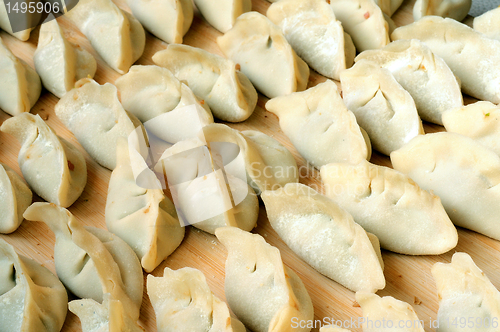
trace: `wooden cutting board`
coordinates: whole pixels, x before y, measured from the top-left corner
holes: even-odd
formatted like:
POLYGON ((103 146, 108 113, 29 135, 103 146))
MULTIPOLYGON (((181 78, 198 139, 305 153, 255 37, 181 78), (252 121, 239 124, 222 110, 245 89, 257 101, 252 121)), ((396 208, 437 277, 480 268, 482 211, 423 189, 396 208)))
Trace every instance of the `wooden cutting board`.
MULTIPOLYGON (((429 325, 429 320, 435 320, 438 307, 435 284, 430 273, 431 266, 437 262, 449 262, 454 251, 463 251, 469 253, 478 265, 496 286, 500 286, 500 261, 498 257, 499 242, 470 231, 459 229, 459 243, 456 249, 444 255, 412 257, 383 251, 387 287, 377 293, 382 296, 390 295, 412 304, 420 319, 425 320, 425 331, 435 331, 429 325)), ((261 203, 258 226, 254 231, 262 235, 271 244, 280 249, 284 263, 296 271, 303 281, 313 301, 316 319, 325 321, 357 321, 363 312, 354 304, 354 293, 316 272, 290 250, 272 229, 267 219, 265 209, 261 203)), ((82 195, 69 210, 86 225, 105 228, 104 214, 108 183, 111 172, 93 161, 54 114, 54 106, 59 100, 45 89, 31 113, 40 114, 57 133, 77 146, 86 157, 88 170, 88 183, 82 195)), ((226 250, 214 236, 193 228, 188 228, 183 242, 179 248, 151 274, 161 276, 166 266, 175 269, 187 266, 199 269, 204 273, 213 292, 224 301, 224 269, 226 250)), ((0 235, 3 239, 12 244, 19 253, 32 258, 55 272, 53 257, 54 235, 44 223, 24 221, 17 231, 9 235, 0 235)), ((257 129, 277 139, 293 153, 300 169, 300 182, 321 189, 321 184, 318 170, 308 167, 279 127, 277 117, 263 109, 267 98, 260 96, 257 108, 252 116, 245 122, 229 126, 240 130, 257 129)), ((185 37, 185 43, 221 55, 215 40, 221 34, 202 19, 199 13, 195 13, 194 23, 185 37)), ((95 56, 98 62, 96 81, 102 84, 106 82, 113 83, 119 74, 106 65, 93 50, 83 35, 64 17, 59 20, 69 41, 81 45, 95 56)), ((14 54, 33 66, 33 55, 38 39, 38 29, 34 29, 28 42, 22 42, 1 31, 0 35, 14 54)), ((12 167, 20 174, 16 158, 21 145, 11 136, 0 132, 0 161, 12 167)), ((144 288, 144 299, 141 312, 140 322, 147 331, 156 331, 155 315, 144 288)), ((146 49, 138 64, 153 65, 151 58, 154 53, 165 48, 166 44, 147 33, 146 49)), ((393 17, 397 26, 413 23, 412 10, 414 1, 406 1, 402 7, 393 17)), ((62 331, 82 331, 77 317, 69 312, 62 331)), ((270 4, 264 0, 253 0, 253 9, 264 14, 270 4)), ((388 158, 374 152, 371 162, 390 167, 388 158)), ((312 71, 309 85, 314 86, 326 79, 312 71)), ((440 126, 425 124, 426 133, 444 130, 440 126)), ((0 111, 0 123, 10 116, 0 111)), ((118 5, 128 11, 127 6, 120 0, 118 5)), ((352 331, 362 331, 360 326, 352 327, 352 331)), ((466 98, 467 103, 474 100, 466 98)))

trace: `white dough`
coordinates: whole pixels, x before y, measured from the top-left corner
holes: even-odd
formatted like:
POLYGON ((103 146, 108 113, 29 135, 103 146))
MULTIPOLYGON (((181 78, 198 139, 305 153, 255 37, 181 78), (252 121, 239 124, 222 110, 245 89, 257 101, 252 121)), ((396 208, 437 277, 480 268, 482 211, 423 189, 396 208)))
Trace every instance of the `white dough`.
POLYGON ((454 224, 458 226, 470 229, 496 239, 500 240, 500 207, 497 203, 500 198, 500 158, 496 153, 470 138, 454 133, 441 132, 433 134, 422 135, 415 138, 402 148, 391 153, 391 161, 394 169, 406 174, 425 190, 431 190, 440 197, 443 205, 454 224))
POLYGON ((317 167, 333 162, 343 162, 358 163, 364 159, 369 159, 371 155, 371 144, 366 140, 354 114, 348 110, 338 92, 336 85, 333 81, 328 80, 309 89, 286 96, 274 98, 266 103, 266 109, 279 117, 279 123, 282 130, 302 156, 313 165, 317 167))
POLYGON ((225 294, 230 308, 245 325, 254 332, 303 332, 310 331, 310 328, 292 328, 291 320, 312 320, 314 316, 312 302, 303 283, 296 273, 283 264, 280 253, 278 249, 266 243, 260 235, 249 233, 234 227, 224 227, 216 230, 216 236, 226 248, 228 252, 225 268, 225 294))
POLYGON ((208 23, 221 32, 224 33, 232 28, 237 18, 244 13, 251 11, 252 7, 252 0, 219 0, 215 1, 211 0, 194 0, 195 5, 203 16, 208 22, 208 23))
POLYGON ((249 12, 240 16, 231 30, 227 31, 224 35, 217 38, 217 43, 225 56, 241 66, 241 70, 261 93, 270 98, 289 94, 296 91, 302 91, 307 87, 309 75, 309 68, 305 62, 299 58, 286 39, 280 29, 265 16, 257 12, 249 12))
POLYGON ((353 112, 359 125, 366 130, 374 149, 386 155, 401 147, 417 135, 424 134, 424 130, 413 99, 409 93, 399 84, 389 70, 382 68, 377 64, 366 60, 360 60, 351 68, 341 73, 340 79, 342 85, 343 99, 348 109, 353 112))
POLYGON ((500 65, 500 41, 491 39, 467 26, 452 19, 433 16, 425 17, 414 23, 396 29, 391 36, 393 40, 408 39, 418 39, 423 42, 437 55, 443 58, 455 75, 460 79, 463 92, 478 99, 500 104, 500 65))
POLYGON ((18 163, 24 177, 34 192, 47 201, 65 207, 71 206, 80 196, 84 189, 87 182, 87 171, 86 162, 81 152, 73 145, 55 133, 39 116, 28 113, 22 113, 3 122, 1 130, 14 136, 22 144, 18 156, 18 163))
POLYGON ((374 62, 390 71, 402 87, 409 92, 415 102, 418 111, 421 118, 426 121, 442 125, 442 113, 450 109, 460 107, 464 104, 460 87, 460 83, 446 63, 441 57, 435 54, 423 43, 415 39, 410 40, 398 40, 391 43, 382 49, 366 51, 360 54, 356 57, 355 61, 368 60, 374 62))
POLYGON ((159 0, 155 1, 141 0, 126 0, 133 14, 144 27, 155 36, 168 43, 177 43, 181 44, 183 40, 183 36, 188 32, 193 20, 193 3, 189 0, 159 0))
POLYGON ((320 194, 311 188, 301 184, 288 184, 284 187, 273 191, 267 191, 262 194, 270 224, 284 242, 300 257, 316 270, 349 289, 355 291, 363 290, 369 292, 374 292, 385 287, 385 280, 382 267, 379 260, 380 248, 374 247, 367 233, 358 225, 354 221, 351 215, 340 207, 332 200, 320 194))
POLYGON ((280 27, 287 40, 300 57, 313 69, 322 75, 334 79, 339 80, 339 75, 341 71, 352 66, 355 54, 355 49, 350 36, 345 33, 341 23, 335 19, 335 15, 331 6, 323 0, 282 0, 270 6, 267 12, 267 17, 274 23, 280 27))
POLYGON ((422 189, 412 180, 407 176, 393 169, 372 164, 367 161, 363 161, 356 165, 345 163, 339 163, 326 165, 321 168, 321 178, 324 184, 325 194, 353 216, 355 222, 359 224, 367 231, 377 236, 383 248, 403 254, 412 255, 435 255, 445 253, 457 245, 458 235, 456 230, 446 213, 439 197, 422 189))
POLYGON ((96 62, 92 55, 82 48, 68 42, 64 36, 63 32, 54 16, 50 16, 40 28, 38 44, 34 56, 34 61, 36 70, 40 77, 45 88, 60 98, 67 92, 74 88, 76 82, 81 79, 89 77, 93 78, 97 68, 96 62))
POLYGON ((164 67, 171 71, 179 81, 185 82, 198 98, 208 104, 214 115, 221 120, 231 122, 240 122, 246 120, 253 112, 257 103, 257 93, 249 80, 243 73, 236 69, 236 64, 230 60, 225 59, 201 49, 185 45, 169 45, 167 49, 157 52, 153 57, 153 61, 159 66, 164 67))
POLYGON ((25 112, 29 112, 39 98, 41 91, 41 81, 36 71, 29 66, 23 61, 14 56, 0 37, 0 71, 2 74, 2 78, 0 81, 0 109, 13 116, 25 112))
POLYGON ((110 67, 121 74, 126 73, 132 64, 141 57, 145 47, 145 33, 144 29, 137 19, 129 13, 120 9, 110 0, 79 0, 77 5, 64 16, 71 20, 88 39, 95 50, 110 67))
POLYGON ((0 163, 0 211, 3 211, 0 215, 0 233, 8 234, 15 231, 23 221, 23 214, 26 209, 32 202, 32 192, 26 184, 23 178, 19 176, 16 172, 6 165, 0 163))
POLYGON ((209 288, 204 274, 197 269, 186 267, 176 270, 166 267, 162 277, 147 276, 147 291, 155 312, 158 332, 246 332, 245 327, 237 318, 231 317, 227 305, 214 295, 209 288))

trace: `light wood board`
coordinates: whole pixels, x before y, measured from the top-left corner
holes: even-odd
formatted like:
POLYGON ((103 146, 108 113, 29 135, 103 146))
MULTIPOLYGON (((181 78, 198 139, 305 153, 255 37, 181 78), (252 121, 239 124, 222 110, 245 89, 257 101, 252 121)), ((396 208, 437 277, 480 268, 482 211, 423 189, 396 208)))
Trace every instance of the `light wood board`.
MULTIPOLYGON (((430 273, 431 266, 437 262, 449 262, 454 251, 464 251, 470 254, 477 264, 489 277, 495 286, 500 286, 500 262, 498 258, 499 242, 470 231, 459 229, 459 243, 456 249, 444 255, 413 257, 383 251, 387 287, 377 293, 382 296, 390 295, 413 305, 420 319, 425 320, 425 331, 434 331, 429 325, 429 319, 435 319, 438 308, 435 284, 430 273)), ((258 227, 253 231, 260 234, 271 244, 280 249, 284 263, 296 271, 303 281, 313 301, 316 319, 357 320, 362 314, 361 309, 354 304, 354 293, 316 272, 293 253, 275 233, 267 220, 265 210, 261 202, 258 227)), ((69 210, 86 225, 105 228, 104 212, 110 171, 100 166, 93 161, 54 114, 54 107, 58 99, 45 90, 31 112, 41 115, 56 132, 79 148, 85 154, 88 170, 88 183, 82 195, 69 210)), ((214 236, 189 227, 183 242, 179 248, 151 274, 161 276, 165 266, 175 269, 187 266, 199 269, 204 273, 213 292, 224 301, 224 269, 226 250, 214 236)), ((19 253, 34 259, 55 273, 53 258, 54 235, 44 223, 24 221, 17 231, 9 235, 0 235, 3 239, 12 244, 19 253)), ((317 187, 321 185, 318 170, 308 167, 279 128, 277 117, 263 109, 267 98, 260 96, 256 111, 246 122, 229 125, 237 129, 257 129, 277 139, 293 152, 300 168, 300 182, 317 187)), ((214 39, 221 34, 195 13, 195 18, 191 28, 185 37, 185 44, 200 47, 213 53, 221 54, 214 39)), ((92 53, 98 61, 98 69, 95 78, 98 83, 113 82, 120 75, 104 63, 91 47, 83 35, 64 17, 59 20, 69 41, 81 45, 92 53)), ((14 54, 33 66, 33 55, 38 39, 38 29, 34 29, 28 42, 22 42, 1 31, 0 35, 14 54)), ((12 167, 20 174, 17 159, 20 144, 10 135, 0 132, 0 161, 12 167)), ((140 322, 147 331, 156 331, 155 315, 144 288, 144 299, 141 311, 140 322)), ((146 50, 137 63, 145 65, 153 64, 151 58, 154 53, 165 48, 166 44, 147 33, 146 50)), ((411 14, 414 0, 405 2, 393 18, 397 27, 414 21, 411 14)), ((69 312, 62 331, 82 331, 77 317, 69 312)), ((265 13, 270 4, 263 0, 253 0, 253 10, 265 13)), ((374 152, 371 162, 382 165, 391 166, 388 158, 374 152)), ((316 85, 326 79, 311 71, 310 86, 316 85)), ((425 124, 426 132, 443 131, 441 126, 425 124)), ((10 117, 0 110, 0 123, 10 117)), ((124 2, 117 2, 121 8, 128 9, 124 2)), ((352 327, 352 331, 361 331, 361 327, 352 327)), ((473 100, 466 98, 467 103, 473 100)))

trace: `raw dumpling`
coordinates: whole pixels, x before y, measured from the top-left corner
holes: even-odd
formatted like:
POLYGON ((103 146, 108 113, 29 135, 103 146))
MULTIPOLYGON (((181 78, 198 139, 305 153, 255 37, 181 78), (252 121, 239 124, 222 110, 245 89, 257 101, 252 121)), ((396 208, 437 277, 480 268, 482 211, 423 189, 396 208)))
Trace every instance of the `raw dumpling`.
POLYGON ((374 149, 387 155, 400 148, 416 136, 425 133, 413 99, 409 93, 399 84, 389 70, 382 68, 377 64, 366 60, 361 60, 351 68, 341 73, 341 79, 343 99, 347 108, 355 114, 357 122, 367 132, 374 149))
POLYGON ((416 38, 423 42, 437 55, 443 58, 455 75, 460 79, 463 91, 473 97, 495 103, 500 103, 500 65, 500 41, 490 39, 466 25, 449 18, 432 16, 424 17, 418 21, 409 25, 401 27, 395 30, 392 35, 393 40, 416 38))
POLYGON ((1 320, 0 331, 5 332, 22 332, 26 331, 47 332, 59 332, 63 326, 67 312, 68 296, 64 287, 57 277, 52 274, 48 269, 31 259, 17 254, 12 246, 0 238, 0 316, 1 320))
POLYGON ((96 62, 92 55, 81 47, 73 45, 67 41, 57 21, 53 16, 49 16, 45 23, 41 25, 37 49, 34 54, 34 62, 36 70, 39 75, 45 88, 59 98, 60 98, 68 91, 74 88, 76 81, 88 77, 94 77, 97 68, 96 62))
POLYGON ((25 112, 29 112, 39 98, 41 91, 41 84, 40 79, 37 73, 23 61, 13 55, 0 38, 0 71, 2 74, 2 78, 0 81, 0 109, 13 116, 25 112))
POLYGON ((384 14, 390 17, 394 14, 401 5, 403 2, 403 0, 375 0, 375 2, 381 9, 384 14))
POLYGON ((28 113, 22 113, 3 122, 1 130, 14 136, 22 144, 18 157, 18 163, 24 177, 32 189, 42 198, 49 202, 65 207, 71 206, 80 196, 87 182, 87 169, 85 160, 81 152, 70 143, 61 137, 57 136, 53 130, 39 116, 28 113))
POLYGON ((96 51, 111 68, 122 74, 126 73, 132 64, 141 57, 145 47, 145 33, 141 24, 129 13, 120 9, 110 0, 79 0, 77 5, 64 16, 69 18, 89 40, 91 44, 96 51))
POLYGON ((334 11, 336 18, 341 21, 344 29, 352 38, 358 52, 371 49, 378 49, 384 47, 390 42, 389 35, 389 26, 381 10, 374 0, 331 0, 331 5, 334 11))
POLYGON ((473 28, 478 31, 484 34, 490 38, 500 40, 500 7, 489 11, 485 13, 480 16, 474 18, 473 24, 473 28))
POLYGON ((125 242, 115 235, 105 230, 94 227, 85 227, 67 210, 50 203, 33 203, 23 215, 28 220, 41 221, 47 224, 55 234, 56 240, 54 251, 54 258, 57 275, 66 287, 76 296, 85 299, 92 299, 98 302, 103 302, 103 294, 111 293, 112 299, 121 301, 125 310, 134 320, 138 320, 143 292, 143 277, 141 265, 135 253, 125 242))
POLYGON ((381 297, 371 293, 360 292, 356 294, 356 300, 362 308, 364 321, 363 326, 363 332, 379 332, 388 331, 403 332, 424 332, 424 321, 419 319, 411 305, 405 302, 396 299, 390 296, 381 297))
POLYGON ((136 127, 141 126, 140 121, 133 115, 124 110, 119 100, 116 87, 109 83, 101 85, 91 79, 83 79, 78 81, 74 89, 65 94, 55 106, 55 112, 57 116, 61 121, 75 136, 79 142, 96 162, 105 167, 112 170, 116 165, 116 149, 118 137, 127 137, 136 127))
MULTIPOLYGON (((90 265, 93 273, 92 279, 97 277, 100 283, 102 295, 102 304, 92 298, 87 298, 71 301, 68 306, 70 311, 77 315, 82 325, 82 332, 99 332, 103 331, 116 332, 144 332, 144 329, 137 324, 142 297, 143 280, 140 271, 140 265, 128 246, 122 242, 123 247, 115 246, 120 251, 114 251, 113 245, 108 246, 109 242, 113 242, 117 240, 112 234, 96 228, 105 239, 103 242, 98 233, 94 233, 70 217, 69 225, 59 225, 67 228, 64 232, 71 232, 73 245, 85 254, 81 262, 86 261, 87 266, 83 267, 81 274, 88 272, 90 265), (120 255, 125 259, 119 262, 114 260, 120 255), (133 271, 132 275, 128 275, 128 271, 133 271), (131 259, 127 260, 127 254, 131 259)), ((49 211, 48 214, 64 214, 63 210, 57 211, 57 207, 52 207, 53 211, 49 211)))
POLYGON ((237 18, 244 13, 251 11, 252 7, 252 0, 219 0, 215 1, 211 0, 194 0, 195 5, 203 16, 208 22, 208 23, 221 32, 224 33, 232 28, 237 18))
POLYGON ((166 50, 157 52, 153 57, 153 61, 158 65, 168 69, 182 82, 186 82, 195 95, 209 105, 215 117, 221 120, 231 122, 240 122, 246 120, 253 112, 257 103, 258 95, 248 78, 236 68, 236 63, 198 48, 185 45, 169 45, 166 50))
POLYGON ((179 246, 184 236, 185 229, 180 224, 177 218, 173 204, 164 194, 159 183, 157 189, 146 189, 138 186, 132 170, 128 144, 122 137, 117 143, 117 165, 111 174, 105 211, 106 223, 108 230, 122 238, 135 252, 141 261, 142 266, 146 272, 151 272, 179 246))
POLYGON ((425 190, 431 190, 440 197, 448 215, 455 225, 473 230, 498 240, 500 240, 500 207, 498 203, 500 199, 500 158, 496 153, 470 138, 458 134, 442 132, 433 134, 422 135, 415 138, 402 148, 390 154, 393 168, 406 174, 425 190))
POLYGON ((298 169, 293 156, 279 142, 264 134, 256 131, 246 131, 242 133, 221 124, 212 124, 203 128, 203 135, 205 142, 183 141, 166 150, 157 164, 155 170, 160 173, 165 173, 169 183, 179 216, 184 224, 189 224, 213 234, 216 228, 224 226, 234 226, 249 231, 254 228, 258 218, 258 201, 254 191, 260 194, 264 190, 281 187, 290 182, 298 182, 298 169))
POLYGON ((500 107, 490 102, 485 101, 481 101, 459 108, 450 110, 443 113, 443 122, 447 131, 456 133, 473 138, 474 140, 491 149, 500 156, 500 107))
POLYGON ((147 291, 156 315, 157 326, 158 332, 246 332, 245 328, 239 320, 231 317, 227 305, 214 295, 211 291, 202 272, 196 269, 187 267, 176 270, 172 270, 166 267, 162 277, 147 276, 147 291))
POLYGON ((177 43, 181 44, 183 41, 183 37, 189 29, 193 20, 193 6, 191 0, 162 0, 158 1, 136 0, 126 0, 133 14, 147 30, 160 39, 168 43, 177 43))
POLYGON ((431 15, 444 17, 448 17, 454 19, 458 21, 462 21, 467 15, 470 9, 472 4, 472 0, 417 0, 413 8, 413 16, 415 21, 417 21, 424 16, 431 16, 431 15))
POLYGON ((404 89, 408 91, 413 98, 420 116, 423 120, 442 125, 442 113, 447 110, 463 106, 463 100, 460 85, 455 76, 443 59, 435 54, 423 43, 415 39, 411 40, 401 40, 395 41, 380 50, 372 50, 363 52, 356 57, 355 61, 367 60, 371 61, 389 70, 404 89))
POLYGON ((302 332, 310 331, 310 328, 292 328, 291 321, 305 321, 314 319, 312 302, 302 281, 296 273, 283 264, 279 250, 265 242, 261 235, 249 233, 234 227, 224 227, 216 230, 216 237, 227 247, 228 254, 225 266, 225 290, 226 298, 230 308, 243 323, 251 330, 255 332, 289 332, 293 331, 302 332))
POLYGON ((242 15, 237 19, 234 27, 223 35, 217 38, 217 43, 225 56, 241 66, 241 70, 250 80, 260 92, 270 98, 289 94, 296 91, 302 91, 307 87, 309 75, 309 68, 305 62, 299 58, 285 38, 280 29, 265 16, 257 12, 250 12, 242 15))
POLYGON ((343 70, 352 66, 355 54, 355 49, 350 36, 345 33, 340 22, 336 20, 335 15, 331 6, 323 0, 282 0, 270 6, 267 12, 268 18, 274 23, 280 27, 287 40, 300 57, 313 69, 322 75, 334 79, 339 80, 339 73, 343 70))
MULTIPOLYGON (((22 41, 26 41, 30 38, 30 33, 40 20, 40 14, 35 13, 30 15, 29 10, 23 14, 22 11, 15 14, 15 18, 20 18, 21 15, 24 21, 25 22, 16 22, 31 27, 23 31, 13 32, 10 20, 8 15, 6 6, 4 0, 0 0, 0 28, 15 37, 22 41)), ((19 2, 14 2, 6 1, 12 6, 19 2)), ((34 1, 35 3, 38 1, 34 1)))
POLYGON ((220 124, 212 124, 204 127, 204 134, 207 142, 228 142, 237 144, 243 156, 246 169, 248 182, 258 194, 266 190, 273 190, 292 182, 298 182, 299 179, 297 165, 291 153, 280 143, 276 140, 258 131, 245 131, 241 133, 227 126, 220 124))
POLYGON ((26 209, 32 202, 32 192, 21 177, 7 165, 0 163, 0 211, 2 211, 0 218, 0 233, 8 234, 14 232, 19 226, 23 220, 23 214, 26 209))
POLYGON ((83 332, 124 332, 146 332, 137 322, 137 321, 131 318, 122 301, 116 299, 109 293, 104 293, 102 304, 91 299, 72 300, 68 305, 70 311, 78 317, 81 323, 83 332))
POLYGON ((349 289, 355 291, 364 290, 370 292, 385 288, 385 280, 382 267, 379 260, 380 248, 374 248, 366 232, 352 220, 352 216, 340 207, 333 201, 309 187, 302 184, 287 184, 284 188, 264 192, 261 196, 264 202, 270 224, 280 237, 295 253, 319 272, 349 289))
POLYGON ((266 103, 266 109, 279 117, 279 123, 281 128, 301 155, 314 166, 318 167, 333 162, 343 162, 358 163, 364 159, 369 159, 371 154, 371 147, 365 138, 361 129, 358 125, 354 114, 348 110, 339 94, 335 83, 327 79, 327 81, 305 91, 296 93, 286 96, 275 98, 266 103))
POLYGON ((458 252, 453 255, 451 264, 438 263, 434 264, 431 271, 436 283, 439 302, 439 308, 437 319, 441 327, 439 331, 453 332, 458 331, 498 331, 498 320, 500 316, 500 294, 488 278, 475 264, 469 254, 458 252), (475 322, 479 322, 471 328, 463 328, 462 317, 473 317, 475 322), (452 324, 452 322, 459 322, 460 324, 452 324))
MULTIPOLYGON (((235 226, 247 231, 253 230, 257 222, 259 210, 258 200, 254 191, 247 182, 244 162, 240 159, 239 168, 234 175, 229 169, 230 165, 217 165, 215 155, 235 147, 221 146, 216 142, 210 145, 210 149, 204 145, 188 145, 185 140, 166 150, 162 157, 161 165, 166 175, 178 214, 183 225, 192 225, 209 233, 213 234, 217 228, 225 226, 235 226)), ((228 156, 222 156, 222 160, 229 159, 228 156)))
POLYGON ((115 84, 118 90, 123 107, 138 118, 144 125, 148 132, 163 140, 172 144, 195 136, 201 127, 214 122, 213 117, 207 103, 201 104, 189 87, 179 81, 168 69, 157 66, 132 66, 129 72, 116 80, 115 84), (183 107, 195 104, 196 114, 191 119, 189 110, 183 107), (176 109, 179 112, 171 112, 176 109))
POLYGON ((321 178, 324 183, 326 196, 333 200, 353 216, 355 222, 362 226, 365 230, 377 236, 380 241, 381 247, 398 253, 412 255, 435 255, 445 253, 457 245, 458 237, 457 232, 445 211, 438 196, 423 190, 407 176, 390 168, 375 165, 363 160, 358 166, 345 163, 324 165, 321 169, 321 178))

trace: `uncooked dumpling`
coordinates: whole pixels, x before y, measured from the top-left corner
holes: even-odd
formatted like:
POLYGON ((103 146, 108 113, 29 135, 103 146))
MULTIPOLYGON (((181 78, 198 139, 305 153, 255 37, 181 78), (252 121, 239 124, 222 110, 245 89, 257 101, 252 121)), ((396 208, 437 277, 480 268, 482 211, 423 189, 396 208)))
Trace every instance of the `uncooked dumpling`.
POLYGON ((252 0, 219 0, 215 1, 211 0, 194 0, 195 5, 203 16, 208 22, 208 23, 221 32, 224 33, 232 28, 237 18, 244 13, 251 11, 252 7, 252 0))
POLYGON ((472 4, 472 0, 417 0, 413 8, 413 15, 415 22, 424 16, 431 16, 431 15, 444 17, 448 17, 454 19, 458 21, 462 21, 467 15, 470 9, 472 4))
POLYGON ((381 297, 371 293, 360 292, 356 294, 356 302, 362 307, 364 320, 363 327, 363 332, 388 332, 392 331, 399 332, 424 332, 424 321, 419 319, 411 305, 405 302, 396 299, 390 296, 381 297))
POLYGON ((286 39, 280 29, 265 16, 257 12, 250 12, 242 15, 237 19, 234 27, 223 35, 217 38, 217 43, 225 56, 241 66, 241 70, 250 80, 260 92, 270 98, 289 94, 296 91, 302 91, 307 87, 309 75, 309 68, 305 62, 299 58, 286 39))
POLYGON ((29 112, 39 98, 41 90, 41 84, 40 79, 37 73, 23 61, 13 55, 3 42, 2 38, 0 38, 0 71, 2 74, 2 78, 0 81, 0 109, 13 116, 25 112, 29 112))
POLYGON ((268 18, 274 23, 280 27, 287 40, 300 57, 313 69, 322 75, 334 79, 339 80, 339 73, 343 70, 352 66, 355 54, 355 49, 350 36, 345 33, 340 22, 336 20, 332 7, 327 4, 325 0, 282 0, 270 6, 267 12, 268 18))
POLYGON ((24 177, 34 192, 47 201, 65 207, 71 206, 80 196, 87 182, 87 169, 85 160, 81 152, 74 146, 63 138, 56 135, 52 128, 47 125, 39 116, 28 113, 22 113, 3 122, 1 130, 14 136, 22 144, 18 156, 18 163, 24 177))
POLYGON ((74 89, 65 94, 55 106, 55 112, 57 116, 61 121, 75 136, 79 142, 96 162, 105 167, 112 170, 116 165, 116 149, 118 137, 127 137, 136 127, 141 126, 140 121, 133 115, 125 111, 119 100, 116 87, 109 83, 101 85, 91 79, 83 79, 78 81, 74 89))
POLYGON ((488 11, 480 16, 474 18, 473 24, 473 28, 478 31, 484 34, 488 37, 493 39, 500 40, 500 7, 488 11))
POLYGON ((156 189, 143 188, 137 185, 131 165, 131 159, 128 145, 125 139, 119 139, 117 149, 117 166, 112 172, 109 184, 105 215, 108 230, 122 238, 135 252, 141 261, 142 266, 146 272, 151 272, 179 246, 184 236, 185 229, 180 224, 177 218, 173 204, 164 194, 159 183, 156 189))
POLYGON ((221 155, 223 161, 230 156, 224 156, 224 149, 234 149, 235 146, 225 146, 216 141, 213 145, 209 140, 210 149, 204 145, 186 144, 191 142, 183 141, 166 150, 160 163, 169 181, 169 185, 181 222, 185 225, 192 225, 207 232, 213 234, 218 227, 233 226, 249 231, 255 227, 259 211, 258 200, 254 191, 247 182, 243 156, 238 152, 236 159, 240 161, 236 174, 231 173, 230 165, 218 165, 215 155, 221 155))
POLYGON ((103 296, 103 301, 100 303, 92 299, 72 300, 68 305, 70 311, 80 319, 83 332, 124 332, 145 332, 145 330, 132 318, 121 300, 117 300, 111 293, 105 293, 103 296))
POLYGON ((317 167, 333 162, 343 162, 358 163, 364 159, 369 159, 371 154, 371 147, 365 139, 362 130, 358 125, 354 114, 348 110, 338 92, 335 82, 327 81, 305 91, 272 99, 266 103, 266 109, 279 117, 279 123, 282 130, 302 156, 313 165, 317 167))
POLYGON ((26 331, 47 332, 59 332, 63 326, 67 312, 67 305, 68 297, 65 288, 56 276, 51 273, 48 269, 31 259, 17 254, 12 246, 0 238, 0 332, 22 332, 26 331))
POLYGON ((72 44, 67 41, 57 21, 53 16, 49 16, 45 23, 41 25, 37 48, 34 54, 34 61, 36 70, 40 77, 45 88, 60 98, 68 91, 74 88, 76 81, 88 77, 94 77, 97 68, 96 62, 92 55, 81 47, 72 44))
POLYGON ((384 47, 390 42, 389 35, 389 26, 381 10, 374 0, 331 0, 330 3, 334 11, 336 18, 341 21, 344 29, 352 38, 358 52, 371 49, 378 49, 384 47))
POLYGON ((409 93, 399 84, 389 70, 382 68, 377 64, 366 60, 360 60, 351 68, 341 73, 341 79, 343 99, 347 108, 355 114, 357 122, 368 134, 373 148, 386 155, 400 148, 416 136, 425 133, 413 99, 409 93))
POLYGON ((399 40, 391 43, 382 49, 366 51, 360 54, 356 57, 355 61, 368 60, 374 62, 390 71, 402 87, 410 93, 414 100, 418 111, 421 118, 426 121, 442 125, 442 113, 447 110, 463 106, 463 100, 460 85, 455 76, 446 63, 442 58, 435 54, 423 43, 415 39, 411 40, 399 40))
POLYGON ((162 277, 147 276, 147 291, 156 315, 158 332, 246 332, 245 328, 239 320, 230 316, 227 305, 214 295, 211 291, 202 272, 196 269, 187 267, 175 270, 166 267, 162 277))
POLYGON ((324 183, 325 194, 353 216, 355 222, 359 224, 368 232, 372 233, 378 237, 382 248, 403 254, 414 255, 428 255, 445 253, 456 246, 458 239, 457 232, 445 211, 438 196, 423 190, 412 180, 407 176, 390 168, 375 165, 363 160, 359 165, 343 163, 325 165, 321 169, 321 178, 324 183))
POLYGON ((426 44, 432 52, 443 58, 449 67, 460 80, 462 85, 462 91, 477 99, 490 101, 494 103, 500 103, 500 65, 500 41, 491 39, 467 26, 452 19, 432 16, 424 17, 418 21, 409 25, 401 27, 395 30, 392 35, 393 40, 417 38, 426 44))
POLYGON ((269 136, 257 131, 245 131, 241 133, 227 126, 220 124, 212 124, 204 127, 204 133, 205 137, 208 142, 228 142, 237 144, 243 156, 247 175, 247 179, 249 183, 258 194, 266 190, 273 190, 292 182, 298 182, 299 179, 297 165, 292 155, 281 143, 269 136))
POLYGON ((138 20, 129 13, 120 9, 110 0, 79 0, 77 5, 64 16, 69 18, 88 39, 95 50, 111 68, 122 74, 126 73, 132 64, 141 57, 145 47, 145 32, 138 20))
POLYGON ((385 280, 382 267, 379 261, 380 248, 374 248, 366 232, 352 220, 352 216, 330 199, 320 194, 311 188, 301 184, 288 184, 284 187, 273 191, 267 191, 262 194, 270 224, 284 242, 300 257, 318 271, 333 280, 354 291, 362 290, 372 292, 385 287, 385 280))
POLYGON ((181 44, 183 41, 183 37, 189 29, 193 20, 193 3, 189 0, 160 0, 156 1, 138 0, 126 0, 133 14, 148 31, 160 39, 168 43, 177 43, 181 44))
POLYGON ((15 231, 19 226, 23 220, 23 214, 26 209, 32 202, 32 192, 21 177, 7 165, 0 163, 0 211, 2 211, 0 218, 0 233, 8 234, 15 231))
POLYGON ((500 158, 496 153, 470 138, 454 133, 443 132, 418 136, 402 148, 391 153, 391 161, 394 169, 406 174, 425 190, 431 190, 441 198, 442 203, 451 219, 455 225, 473 230, 498 240, 500 240, 500 207, 497 203, 500 199, 500 158))
POLYGON ((106 293, 111 293, 111 299, 121 301, 125 310, 134 320, 138 320, 143 294, 143 277, 141 265, 134 251, 122 240, 117 236, 105 230, 94 227, 85 227, 67 210, 50 203, 33 203, 23 215, 28 220, 41 221, 47 224, 55 234, 56 238, 54 250, 54 258, 57 275, 66 287, 77 297, 102 302, 106 293))
POLYGON ((254 332, 289 332, 293 331, 302 332, 310 331, 310 328, 292 328, 291 322, 295 320, 300 321, 312 320, 314 316, 312 302, 303 283, 296 273, 283 264, 279 250, 265 242, 261 235, 249 233, 234 227, 224 227, 216 230, 216 236, 224 245, 228 252, 225 268, 225 294, 230 308, 245 325, 254 332))
POLYGON ((182 82, 186 82, 189 87, 199 99, 208 104, 214 115, 221 120, 231 122, 240 122, 246 120, 254 111, 257 101, 258 95, 250 81, 243 73, 236 69, 237 65, 231 61, 198 48, 185 45, 169 45, 166 50, 157 52, 153 57, 155 64, 168 69, 182 82))
POLYGON ((439 302, 439 309, 437 317, 440 326, 444 326, 439 331, 453 332, 464 331, 489 331, 493 332, 498 330, 498 319, 500 316, 500 294, 484 273, 475 264, 472 259, 467 253, 457 252, 453 256, 450 264, 440 263, 434 264, 431 271, 436 283, 439 302), (462 322, 462 317, 473 317, 475 322, 481 322, 471 328, 459 328, 465 326, 462 322), (459 324, 452 324, 452 322, 459 322, 459 324))
POLYGON ((480 101, 460 108, 451 109, 443 113, 443 122, 447 131, 457 133, 472 138, 500 155, 500 106, 494 104, 486 101, 480 101))
POLYGON ((116 80, 115 84, 119 92, 122 105, 129 112, 136 116, 144 125, 148 132, 163 140, 172 144, 182 140, 194 137, 203 126, 214 122, 211 111, 206 103, 201 104, 189 87, 179 81, 168 69, 157 66, 132 66, 129 72, 116 80), (194 111, 184 106, 194 106, 194 111))

